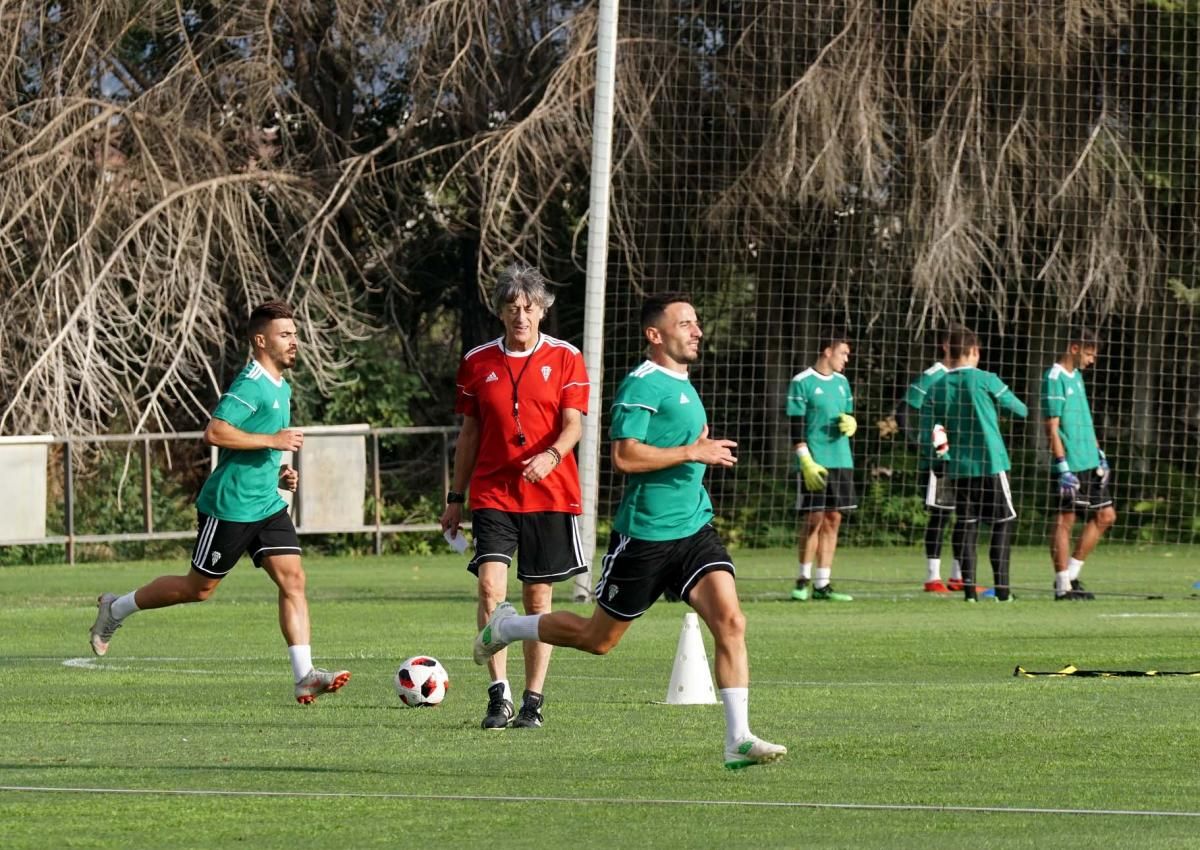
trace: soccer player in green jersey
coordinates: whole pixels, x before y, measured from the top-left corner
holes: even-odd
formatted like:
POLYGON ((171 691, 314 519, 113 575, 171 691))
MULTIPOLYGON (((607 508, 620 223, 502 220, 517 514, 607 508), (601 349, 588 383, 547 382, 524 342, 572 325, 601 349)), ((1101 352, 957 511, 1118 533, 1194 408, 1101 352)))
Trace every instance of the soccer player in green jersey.
POLYGON ((921 433, 944 463, 947 477, 954 483, 957 518, 952 538, 955 554, 960 563, 966 600, 976 601, 976 548, 980 521, 992 525, 989 553, 994 575, 996 601, 1006 602, 1012 599, 1009 577, 1012 520, 1016 519, 1007 473, 1012 466, 998 426, 998 406, 1024 419, 1029 411, 996 374, 976 368, 980 357, 979 339, 964 327, 950 332, 948 350, 952 368, 931 390, 921 410, 921 433))
POLYGON ((697 360, 702 332, 694 309, 686 295, 671 293, 648 297, 642 308, 641 324, 651 355, 624 380, 614 400, 611 430, 613 464, 627 479, 596 590, 597 605, 588 619, 566 611, 521 616, 508 601, 499 605, 475 640, 474 659, 479 665, 513 641, 535 640, 604 655, 616 646, 632 623, 662 596, 687 602, 706 623, 715 640, 715 672, 726 716, 724 766, 736 769, 778 760, 787 749, 752 735, 748 722, 749 667, 745 639, 745 620, 737 595, 733 562, 712 526, 713 509, 702 480, 707 466, 733 467, 735 442, 709 438, 706 411, 688 376, 689 365, 697 360))
POLYGON ((790 384, 786 403, 799 470, 797 509, 805 518, 799 534, 800 569, 791 597, 796 600, 852 601, 852 596, 835 591, 831 584, 832 565, 843 515, 857 508, 850 439, 856 431, 851 388, 843 373, 851 352, 849 341, 835 336, 824 343, 815 365, 794 376, 790 384))
POLYGON ((1083 371, 1095 363, 1099 342, 1090 331, 1081 331, 1071 339, 1066 351, 1045 374, 1042 389, 1042 403, 1046 430, 1054 462, 1056 517, 1051 539, 1051 553, 1055 574, 1055 600, 1094 600, 1094 595, 1085 588, 1079 578, 1086 559, 1104 534, 1116 521, 1116 513, 1108 487, 1112 472, 1103 451, 1099 449, 1083 380, 1083 371), (1073 528, 1081 512, 1086 521, 1073 552, 1070 547, 1073 528))
POLYGON ((946 528, 954 512, 954 498, 953 489, 936 459, 929 440, 922 440, 919 432, 920 412, 931 389, 945 377, 949 370, 947 350, 950 330, 938 334, 938 359, 912 382, 896 411, 897 424, 918 448, 919 485, 928 516, 924 539, 927 562, 927 573, 924 585, 925 592, 944 593, 963 589, 959 560, 954 559, 951 578, 948 583, 943 582, 941 576, 941 554, 946 528))
POLYGON ((307 598, 298 537, 279 490, 297 491, 299 471, 281 463, 282 452, 299 450, 303 443, 303 432, 289 427, 291 390, 282 373, 295 365, 299 345, 292 309, 283 302, 269 301, 253 309, 248 328, 253 357, 222 396, 203 434, 206 444, 220 448, 217 464, 197 498, 198 532, 189 573, 181 576, 166 575, 122 596, 105 592, 98 599, 98 614, 89 636, 94 654, 105 656, 114 633, 133 612, 207 600, 243 554, 249 553, 256 567, 262 568, 278 587, 279 623, 288 648, 295 684, 295 698, 302 704, 312 703, 319 695, 339 690, 350 678, 349 671, 328 671, 313 667, 307 598))

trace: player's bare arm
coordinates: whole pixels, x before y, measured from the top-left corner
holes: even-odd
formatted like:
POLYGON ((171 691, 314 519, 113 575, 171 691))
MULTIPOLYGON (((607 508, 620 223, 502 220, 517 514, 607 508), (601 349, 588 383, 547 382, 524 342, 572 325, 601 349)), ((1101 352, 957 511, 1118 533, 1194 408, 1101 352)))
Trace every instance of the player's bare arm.
POLYGON ((222 448, 240 450, 274 449, 281 451, 295 451, 301 449, 303 442, 303 433, 298 429, 283 429, 273 434, 260 434, 243 431, 223 420, 214 418, 209 421, 203 436, 205 444, 222 448))
MULTIPOLYGON (((460 494, 465 493, 471 479, 477 460, 480 441, 480 425, 478 417, 464 415, 458 438, 455 447, 454 467, 451 491, 460 494)), ((439 523, 443 531, 456 529, 461 525, 463 505, 459 502, 447 503, 439 523)))
POLYGON ((1052 457, 1057 458, 1065 457, 1066 453, 1065 448, 1059 433, 1060 417, 1050 417, 1045 420, 1045 425, 1048 441, 1051 451, 1052 457))
POLYGON ((737 461, 732 451, 737 445, 735 441, 721 439, 713 440, 708 438, 709 431, 706 425, 696 442, 682 446, 667 448, 654 447, 633 439, 614 441, 612 452, 614 467, 623 474, 651 472, 687 463, 699 462, 711 466, 733 467, 737 461))
POLYGON ((561 463, 564 456, 576 446, 582 434, 582 413, 577 409, 565 407, 562 411, 563 427, 553 444, 545 450, 524 461, 522 475, 527 481, 537 482, 551 474, 561 463))

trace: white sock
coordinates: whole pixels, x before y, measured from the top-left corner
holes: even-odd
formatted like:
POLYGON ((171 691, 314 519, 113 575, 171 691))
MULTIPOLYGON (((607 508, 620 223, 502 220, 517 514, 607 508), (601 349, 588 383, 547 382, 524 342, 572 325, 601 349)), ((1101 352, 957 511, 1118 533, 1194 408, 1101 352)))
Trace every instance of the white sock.
POLYGON ((818 589, 822 589, 830 584, 831 568, 817 568, 815 572, 814 588, 818 589))
POLYGON ((497 684, 503 684, 503 698, 512 703, 512 694, 510 685, 507 679, 493 681, 489 686, 489 689, 497 684))
POLYGON ((1069 570, 1064 570, 1055 572, 1055 583, 1056 591, 1060 593, 1065 593, 1071 590, 1069 570))
POLYGON ((1077 580, 1084 565, 1084 561, 1078 560, 1072 557, 1068 559, 1068 567, 1067 572, 1071 581, 1077 580))
POLYGON ((962 577, 961 568, 961 564, 957 558, 953 560, 951 579, 961 581, 962 577))
POLYGON ((936 581, 940 580, 940 558, 931 558, 927 560, 927 581, 936 581))
POLYGON ((294 678, 297 683, 301 681, 313 668, 311 654, 311 645, 292 645, 288 647, 288 652, 294 678))
POLYGON ((113 617, 119 620, 122 620, 131 614, 140 610, 135 601, 135 591, 130 592, 117 598, 112 604, 111 609, 113 617))
POLYGON ((798 579, 809 580, 812 576, 812 562, 807 563, 801 563, 799 566, 799 572, 798 579))
POLYGON ((748 688, 724 688, 719 691, 724 708, 727 726, 725 740, 726 750, 732 750, 740 742, 751 734, 748 724, 748 688))
POLYGON ((539 641, 538 626, 542 614, 534 614, 532 615, 520 615, 512 616, 502 621, 497 630, 499 638, 506 643, 528 640, 539 641))

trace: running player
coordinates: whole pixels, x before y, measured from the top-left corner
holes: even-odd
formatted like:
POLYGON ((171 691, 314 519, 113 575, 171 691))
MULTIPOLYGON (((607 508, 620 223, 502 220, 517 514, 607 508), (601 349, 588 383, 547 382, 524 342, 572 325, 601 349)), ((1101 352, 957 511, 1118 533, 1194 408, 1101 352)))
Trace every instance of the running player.
POLYGON ((220 448, 217 465, 197 497, 198 532, 189 573, 182 576, 163 576, 126 595, 102 594, 98 601, 98 613, 90 634, 91 649, 98 655, 105 656, 114 633, 133 612, 207 600, 244 553, 249 554, 255 566, 264 570, 278 587, 279 623, 288 648, 298 703, 309 704, 322 694, 337 691, 351 678, 348 670, 330 672, 313 666, 310 642, 310 625, 299 541, 286 504, 277 490, 297 491, 299 471, 281 463, 282 451, 298 451, 304 442, 301 430, 289 428, 291 389, 282 372, 295 366, 298 343, 292 309, 284 302, 274 301, 257 306, 250 315, 248 330, 253 357, 222 396, 203 434, 206 444, 220 448))
POLYGON ((773 761, 786 754, 786 748, 757 738, 750 732, 748 720, 749 665, 745 641, 745 619, 738 600, 732 560, 711 524, 713 510, 702 480, 706 466, 732 467, 736 462, 733 441, 709 439, 706 411, 688 376, 688 366, 698 358, 702 331, 688 296, 672 293, 649 297, 642 307, 641 326, 650 347, 650 357, 625 378, 614 400, 611 430, 613 465, 627 477, 596 592, 597 605, 588 619, 567 611, 520 616, 508 602, 500 604, 475 641, 474 658, 480 664, 515 640, 535 640, 603 655, 616 646, 633 621, 647 611, 660 596, 687 602, 706 623, 715 640, 715 672, 726 716, 724 766, 735 769, 773 761))

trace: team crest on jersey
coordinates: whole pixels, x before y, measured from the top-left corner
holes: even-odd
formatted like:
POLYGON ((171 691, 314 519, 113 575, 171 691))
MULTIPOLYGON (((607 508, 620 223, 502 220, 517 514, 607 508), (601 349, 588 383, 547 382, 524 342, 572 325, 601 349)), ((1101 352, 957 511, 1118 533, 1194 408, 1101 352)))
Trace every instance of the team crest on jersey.
POLYGON ((540 369, 541 374, 544 382, 548 381, 552 370, 550 366, 544 364, 540 369))
POLYGON ((496 373, 494 371, 489 374, 485 380, 485 383, 489 383, 498 381, 499 379, 496 373))
POLYGON ((211 553, 210 560, 210 566, 215 566, 219 561, 221 557, 221 553, 219 551, 215 551, 211 553))

